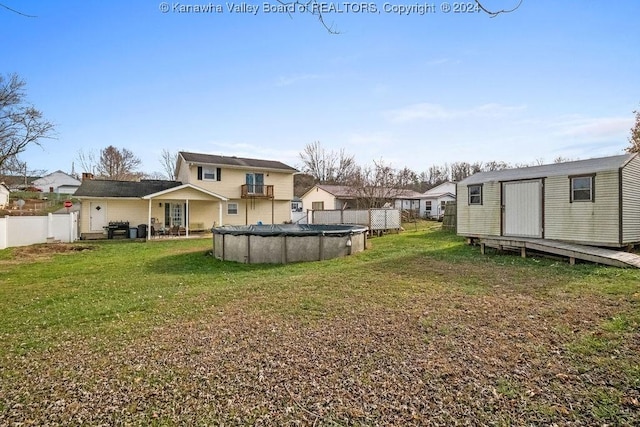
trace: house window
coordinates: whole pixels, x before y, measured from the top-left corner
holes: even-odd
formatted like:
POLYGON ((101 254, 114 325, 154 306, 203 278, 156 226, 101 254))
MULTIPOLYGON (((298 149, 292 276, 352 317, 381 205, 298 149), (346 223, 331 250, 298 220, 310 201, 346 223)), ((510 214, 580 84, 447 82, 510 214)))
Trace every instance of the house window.
POLYGON ((427 212, 431 212, 432 208, 432 201, 426 201, 425 204, 425 209, 427 212))
POLYGON ((324 202, 322 201, 318 202, 312 202, 312 210, 324 210, 324 202))
POLYGON ((468 188, 469 195, 468 204, 471 205, 482 205, 482 185, 469 185, 468 188))
POLYGON ((441 201, 440 204, 441 204, 440 209, 441 209, 441 213, 443 213, 445 211, 446 201, 441 201))
POLYGON ((210 180, 215 181, 216 179, 216 170, 214 169, 207 168, 203 168, 203 180, 210 180))
POLYGON ((237 215, 238 213, 238 203, 228 203, 227 206, 227 214, 230 215, 237 215))
POLYGON ((594 201, 594 175, 588 176, 570 177, 571 187, 571 202, 578 201, 594 201))
POLYGON ((197 171, 197 180, 214 181, 221 181, 221 169, 219 168, 206 167, 202 166, 198 166, 197 171))
POLYGON ((264 173, 246 173, 246 180, 247 190, 249 194, 264 194, 264 173))

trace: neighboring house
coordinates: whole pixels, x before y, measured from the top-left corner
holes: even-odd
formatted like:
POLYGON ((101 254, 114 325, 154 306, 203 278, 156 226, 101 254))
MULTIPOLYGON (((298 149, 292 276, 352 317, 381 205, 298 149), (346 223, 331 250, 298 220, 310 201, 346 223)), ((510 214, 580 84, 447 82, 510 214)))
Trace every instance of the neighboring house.
POLYGON ((357 200, 355 195, 355 191, 352 187, 340 185, 334 185, 316 184, 301 197, 302 203, 306 210, 314 210, 355 209, 357 200))
POLYGON ((40 177, 34 176, 28 176, 8 175, 4 175, 0 177, 0 181, 2 181, 10 191, 23 191, 30 188, 33 181, 40 177))
POLYGON ((373 187, 360 191, 350 186, 340 185, 336 185, 316 184, 301 197, 303 205, 305 209, 316 210, 326 210, 361 209, 364 205, 368 207, 375 204, 381 207, 385 205, 392 205, 399 209, 419 209, 421 194, 411 190, 398 189, 398 190, 386 188, 382 189, 373 187), (372 199, 375 199, 372 204, 372 199))
POLYGON ((457 186, 457 231, 459 235, 470 237, 505 236, 552 239, 597 246, 619 247, 640 243, 640 157, 637 153, 616 156, 523 168, 478 173, 459 182, 457 186))
POLYGON ((0 209, 4 209, 5 207, 9 205, 9 201, 10 191, 8 187, 6 186, 4 182, 3 182, 1 183, 0 184, 0 209))
POLYGON ((416 214, 420 211, 422 194, 412 190, 399 190, 394 196, 395 199, 394 204, 395 208, 408 211, 414 211, 416 214))
POLYGON ((423 202, 420 209, 420 216, 424 218, 441 218, 444 214, 445 206, 446 202, 452 201, 456 201, 456 184, 448 181, 426 191, 421 198, 423 202))
POLYGON ((81 181, 66 173, 59 170, 31 181, 31 185, 43 192, 50 193, 73 195, 81 184, 81 181))
POLYGON ((138 182, 118 181, 84 180, 75 195, 82 202, 81 217, 81 234, 102 232, 103 228, 113 221, 126 221, 133 227, 142 224, 152 225, 155 230, 183 227, 185 234, 195 230, 206 230, 218 225, 237 225, 257 223, 282 223, 291 220, 291 200, 293 196, 293 175, 297 170, 278 161, 263 160, 180 152, 176 168, 178 181, 142 180, 138 182))

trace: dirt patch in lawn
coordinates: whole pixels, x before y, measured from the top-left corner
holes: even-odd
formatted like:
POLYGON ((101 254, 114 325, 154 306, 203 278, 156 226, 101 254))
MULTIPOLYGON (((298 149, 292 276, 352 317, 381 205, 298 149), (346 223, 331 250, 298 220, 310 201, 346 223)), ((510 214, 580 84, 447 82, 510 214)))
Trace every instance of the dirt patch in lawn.
POLYGON ((19 264, 50 259, 53 255, 60 254, 65 254, 76 253, 95 249, 95 246, 83 244, 55 243, 49 244, 39 244, 13 248, 11 257, 0 261, 3 264, 19 264))

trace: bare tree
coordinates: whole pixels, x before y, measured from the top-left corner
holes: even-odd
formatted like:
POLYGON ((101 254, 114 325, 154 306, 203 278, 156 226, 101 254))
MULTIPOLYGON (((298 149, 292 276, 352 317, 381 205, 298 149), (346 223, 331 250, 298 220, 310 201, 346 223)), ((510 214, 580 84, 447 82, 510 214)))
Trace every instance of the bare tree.
POLYGON ((482 171, 482 162, 476 162, 472 164, 467 162, 456 162, 451 164, 450 168, 451 174, 451 180, 456 182, 464 179, 469 176, 482 171))
POLYGON ((178 153, 163 149, 159 160, 163 171, 166 178, 170 180, 177 180, 176 169, 178 157, 178 153))
POLYGON ((22 16, 30 18, 36 18, 37 16, 27 14, 12 8, 2 3, 0 3, 0 7, 1 7, 9 11, 22 16))
POLYGON ((475 0, 475 2, 480 10, 481 10, 493 18, 501 14, 514 12, 515 11, 522 5, 523 1, 524 0, 519 0, 515 6, 509 9, 493 10, 491 10, 484 6, 479 0, 475 0))
POLYGON ((635 115, 635 124, 630 130, 631 133, 629 138, 630 146, 626 150, 627 152, 632 153, 640 153, 640 109, 633 112, 635 115))
POLYGON ((324 184, 344 184, 348 183, 357 170, 357 165, 353 156, 348 156, 342 148, 339 152, 331 151, 327 151, 321 146, 320 142, 316 141, 305 146, 304 150, 300 154, 300 158, 303 162, 302 171, 311 175, 315 178, 317 182, 324 184))
MULTIPOLYGON (((331 34, 338 34, 340 33, 333 24, 328 24, 325 18, 325 14, 332 12, 332 7, 327 5, 327 3, 320 0, 276 0, 282 7, 281 12, 285 12, 293 19, 293 13, 307 13, 317 18, 321 25, 331 34)), ((486 6, 479 0, 474 0, 478 11, 481 11, 487 14, 492 18, 502 14, 510 13, 516 11, 522 4, 524 0, 519 0, 515 6, 508 9, 495 10, 486 6)), ((364 6, 368 12, 372 13, 380 12, 375 3, 350 3, 357 6, 360 11, 364 6)), ((345 12, 341 7, 340 13, 345 12)))
POLYGON ((83 172, 88 172, 94 174, 96 173, 97 160, 95 155, 92 151, 86 152, 84 150, 80 149, 76 158, 83 172))
POLYGON ((0 75, 0 170, 4 168, 4 164, 14 159, 31 145, 41 145, 41 139, 53 138, 54 126, 51 122, 45 120, 42 113, 26 101, 25 87, 26 83, 14 73, 7 78, 0 75))
POLYGON ((119 149, 113 146, 109 146, 100 151, 100 156, 96 165, 96 170, 97 176, 104 179, 123 180, 127 180, 131 181, 139 179, 144 175, 136 169, 141 165, 141 160, 129 150, 125 148, 119 149))
POLYGON ((407 173, 408 169, 396 170, 390 165, 381 160, 379 161, 374 161, 373 164, 359 168, 358 173, 353 176, 352 187, 353 195, 356 200, 356 208, 366 209, 382 207, 392 202, 396 199, 403 193, 410 183, 410 180, 415 173, 407 173))
POLYGON ((501 170, 508 169, 512 167, 510 164, 503 161, 488 161, 490 162, 486 162, 483 166, 482 171, 496 171, 501 170))

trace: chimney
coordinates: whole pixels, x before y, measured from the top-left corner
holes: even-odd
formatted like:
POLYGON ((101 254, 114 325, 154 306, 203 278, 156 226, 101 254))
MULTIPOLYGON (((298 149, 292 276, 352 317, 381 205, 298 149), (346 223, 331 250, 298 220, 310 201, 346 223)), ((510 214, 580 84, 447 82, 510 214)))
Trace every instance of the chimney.
POLYGON ((83 172, 82 175, 82 181, 88 180, 92 180, 94 179, 94 175, 92 173, 88 172, 83 172))

